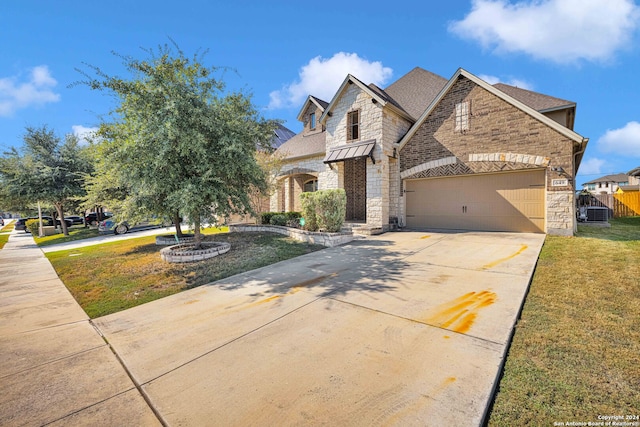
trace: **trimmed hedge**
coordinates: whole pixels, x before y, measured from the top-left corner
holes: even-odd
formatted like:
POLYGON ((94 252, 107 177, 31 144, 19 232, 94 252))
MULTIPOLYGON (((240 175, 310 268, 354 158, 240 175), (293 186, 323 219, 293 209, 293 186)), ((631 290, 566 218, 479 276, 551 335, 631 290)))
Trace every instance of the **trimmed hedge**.
POLYGON ((261 224, 269 225, 278 225, 299 226, 299 221, 302 216, 301 212, 291 211, 293 212, 265 212, 261 214, 260 221, 261 224), (271 223, 272 217, 277 216, 285 216, 284 224, 275 224, 271 223))
POLYGON ((344 222, 346 211, 346 194, 344 189, 330 189, 304 193, 301 195, 301 199, 303 208, 303 216, 305 219, 305 229, 312 231, 339 232, 344 222))
POLYGON ((272 216, 271 215, 269 224, 272 225, 282 226, 286 226, 287 224, 287 219, 286 215, 282 214, 276 214, 272 216))

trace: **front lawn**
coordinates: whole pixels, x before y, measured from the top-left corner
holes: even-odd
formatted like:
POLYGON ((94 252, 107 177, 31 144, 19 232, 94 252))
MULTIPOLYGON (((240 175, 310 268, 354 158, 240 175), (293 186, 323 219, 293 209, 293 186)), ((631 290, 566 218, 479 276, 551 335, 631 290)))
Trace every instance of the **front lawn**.
POLYGON ((578 236, 570 238, 547 236, 521 316, 518 322, 489 421, 490 426, 533 425, 551 425, 570 422, 599 422, 598 415, 640 415, 640 260, 640 217, 611 219, 612 228, 579 226, 578 236))
POLYGON ((136 238, 76 249, 53 252, 46 254, 63 282, 90 317, 94 318, 129 308, 185 290, 253 269, 322 249, 322 246, 302 243, 281 235, 272 233, 221 233, 206 237, 210 240, 229 242, 232 248, 228 253, 196 263, 172 264, 162 261, 159 254, 160 246, 155 245, 155 236, 136 238))

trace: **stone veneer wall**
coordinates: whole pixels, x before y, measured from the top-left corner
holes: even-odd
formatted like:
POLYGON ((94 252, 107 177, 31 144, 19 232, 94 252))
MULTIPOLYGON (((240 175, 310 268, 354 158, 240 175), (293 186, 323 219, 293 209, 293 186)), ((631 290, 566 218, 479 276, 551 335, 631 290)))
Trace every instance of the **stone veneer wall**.
MULTIPOLYGON (((284 211, 288 210, 287 206, 290 206, 290 202, 288 202, 291 197, 295 198, 301 190, 296 191, 295 186, 290 190, 289 178, 291 177, 295 179, 296 175, 282 177, 278 180, 278 184, 276 190, 270 198, 270 211, 275 212, 284 211)), ((307 171, 316 171, 319 176, 319 172, 324 170, 325 166, 323 162, 324 156, 317 156, 300 159, 296 159, 285 162, 282 168, 283 171, 291 170, 297 168, 307 171)), ((309 179, 312 176, 310 172, 304 175, 309 179)), ((299 205, 294 199, 293 206, 299 205)), ((319 183, 320 186, 320 178, 319 183)))
MULTIPOLYGON (((561 167, 570 174, 574 168, 573 149, 575 142, 547 125, 489 92, 466 78, 462 75, 409 141, 405 144, 400 153, 400 171, 404 178, 420 178, 440 176, 450 176, 537 168, 549 166, 561 167), (470 101, 469 131, 455 131, 455 104, 463 101, 470 101), (477 153, 517 153, 524 160, 518 163, 519 158, 486 157, 477 153), (423 164, 440 164, 436 167, 420 168, 423 164), (406 176, 412 168, 421 172, 406 176)), ((572 235, 575 222, 575 204, 573 198, 573 176, 569 176, 569 186, 556 187, 551 185, 551 180, 561 177, 547 169, 547 216, 546 231, 550 234, 572 235)))
MULTIPOLYGON (((366 216, 367 226, 372 227, 387 229, 390 215, 394 216, 398 215, 398 208, 400 192, 398 181, 392 197, 391 182, 391 176, 397 169, 397 165, 391 166, 389 157, 393 155, 393 146, 410 127, 410 123, 387 109, 383 109, 379 103, 373 103, 371 97, 356 84, 350 84, 344 91, 339 100, 333 108, 331 117, 326 121, 327 141, 327 151, 332 148, 349 143, 376 139, 376 146, 373 153, 375 164, 367 158, 366 196, 367 200, 367 209, 366 216), (360 110, 360 138, 356 141, 347 142, 347 113, 355 110, 360 110)), ((344 188, 343 164, 338 164, 332 168, 327 165, 324 172, 320 174, 319 185, 321 189, 336 188, 344 188)))

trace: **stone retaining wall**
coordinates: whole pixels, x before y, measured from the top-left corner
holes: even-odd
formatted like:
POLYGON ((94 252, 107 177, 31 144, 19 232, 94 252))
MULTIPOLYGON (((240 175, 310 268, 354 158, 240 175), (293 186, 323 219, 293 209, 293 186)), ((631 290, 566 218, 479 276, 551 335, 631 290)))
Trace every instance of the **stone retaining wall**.
POLYGON ((175 263, 194 262, 214 257, 229 251, 231 246, 229 243, 223 242, 203 242, 205 249, 194 250, 190 244, 180 244, 167 247, 161 249, 160 254, 162 260, 175 263))
POLYGON ((299 229, 280 226, 268 225, 259 225, 237 224, 229 226, 229 232, 272 232, 282 234, 303 242, 322 245, 326 247, 332 247, 341 245, 349 242, 354 239, 353 233, 345 232, 334 233, 314 232, 299 229))

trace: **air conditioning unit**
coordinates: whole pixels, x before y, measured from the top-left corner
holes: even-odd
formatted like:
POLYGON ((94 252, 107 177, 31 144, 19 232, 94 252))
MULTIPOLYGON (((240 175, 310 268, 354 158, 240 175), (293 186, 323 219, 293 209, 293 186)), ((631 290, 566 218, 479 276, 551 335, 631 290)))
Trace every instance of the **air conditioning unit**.
POLYGON ((587 207, 587 221, 592 222, 607 222, 609 218, 609 209, 606 207, 595 207, 587 207))

